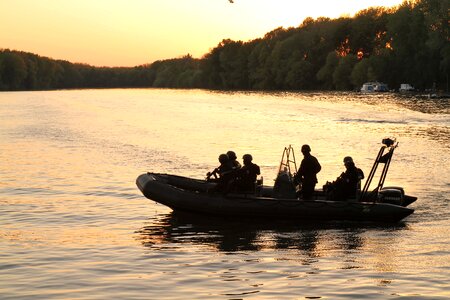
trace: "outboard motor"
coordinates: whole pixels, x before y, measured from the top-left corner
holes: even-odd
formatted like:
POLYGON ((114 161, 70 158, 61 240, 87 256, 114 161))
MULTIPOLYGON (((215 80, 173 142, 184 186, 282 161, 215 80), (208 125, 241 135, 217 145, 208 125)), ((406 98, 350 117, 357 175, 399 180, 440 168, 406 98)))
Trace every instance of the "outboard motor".
POLYGON ((378 194, 378 202, 387 203, 401 206, 403 203, 404 196, 404 192, 402 188, 394 187, 387 187, 382 189, 381 189, 378 194))

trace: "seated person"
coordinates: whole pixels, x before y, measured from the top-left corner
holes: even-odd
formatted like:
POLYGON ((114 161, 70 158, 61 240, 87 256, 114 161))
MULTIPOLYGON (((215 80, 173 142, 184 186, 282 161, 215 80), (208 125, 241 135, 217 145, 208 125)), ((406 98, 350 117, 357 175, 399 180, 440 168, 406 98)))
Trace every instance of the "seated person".
POLYGON ((348 156, 344 158, 344 164, 347 170, 341 174, 336 180, 327 186, 329 192, 332 200, 336 201, 345 200, 356 197, 356 193, 359 187, 361 181, 364 177, 363 171, 356 167, 351 157, 348 156))
POLYGON ((230 161, 233 168, 233 169, 237 170, 241 168, 241 165, 238 160, 237 162, 237 157, 235 153, 235 152, 230 150, 230 151, 227 152, 227 155, 230 161))
POLYGON ((260 175, 260 167, 252 162, 252 156, 249 154, 245 154, 243 157, 243 167, 237 171, 236 186, 238 190, 242 192, 248 191, 255 192, 255 186, 257 175, 260 175))
POLYGON ((229 183, 233 178, 233 167, 231 163, 227 154, 221 154, 218 159, 221 164, 211 172, 206 173, 206 180, 210 182, 217 182, 217 185, 214 191, 218 191, 225 192, 229 183), (213 176, 215 178, 210 178, 213 176))

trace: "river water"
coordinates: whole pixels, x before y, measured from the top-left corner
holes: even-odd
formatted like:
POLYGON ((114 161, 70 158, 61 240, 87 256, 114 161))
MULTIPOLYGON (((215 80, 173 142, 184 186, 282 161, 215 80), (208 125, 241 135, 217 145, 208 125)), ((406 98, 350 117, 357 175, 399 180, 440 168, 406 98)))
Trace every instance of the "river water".
POLYGON ((388 94, 364 95, 349 93, 269 93, 218 92, 198 90, 115 89, 0 93, 0 299, 450 299, 450 166, 450 104, 448 100, 433 100, 388 94), (397 137, 398 144, 385 185, 403 186, 408 194, 419 197, 412 206, 416 212, 398 224, 361 224, 349 222, 314 222, 298 224, 271 221, 221 220, 178 215, 167 208, 143 197, 135 185, 136 176, 147 171, 172 173, 199 178, 216 166, 218 154, 234 149, 240 159, 247 152, 261 168, 265 184, 272 185, 284 147, 292 144, 300 161, 300 145, 308 143, 323 167, 319 175, 319 186, 336 178, 343 170, 342 157, 350 155, 367 176, 384 137, 397 137))

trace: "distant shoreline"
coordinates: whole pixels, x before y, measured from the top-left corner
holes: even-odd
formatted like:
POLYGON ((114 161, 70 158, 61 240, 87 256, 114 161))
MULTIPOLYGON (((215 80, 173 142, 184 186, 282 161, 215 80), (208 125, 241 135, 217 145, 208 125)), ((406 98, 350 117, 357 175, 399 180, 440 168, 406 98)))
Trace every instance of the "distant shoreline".
POLYGON ((262 38, 246 42, 225 39, 201 58, 197 59, 189 55, 179 58, 156 61, 150 64, 133 67, 99 67, 42 57, 36 54, 5 49, 0 50, 0 91, 15 91, 93 88, 170 88, 205 89, 229 91, 243 90, 270 91, 352 91, 360 88, 365 82, 379 81, 388 85, 390 89, 398 89, 401 84, 410 84, 420 91, 432 90, 449 91, 450 56, 447 8, 444 1, 432 0, 423 0, 413 3, 406 2, 394 9, 370 8, 359 12, 353 17, 306 19, 298 28, 278 28, 268 33, 262 38))

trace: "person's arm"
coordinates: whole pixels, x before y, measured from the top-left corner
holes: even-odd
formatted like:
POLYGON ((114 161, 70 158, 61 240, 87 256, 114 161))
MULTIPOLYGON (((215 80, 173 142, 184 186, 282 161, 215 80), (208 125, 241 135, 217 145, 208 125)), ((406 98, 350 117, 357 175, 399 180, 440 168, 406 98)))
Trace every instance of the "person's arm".
POLYGON ((361 180, 365 178, 364 175, 363 171, 362 170, 358 168, 357 171, 358 169, 358 176, 359 180, 361 180))
POLYGON ((220 171, 218 170, 220 169, 216 168, 211 172, 209 172, 205 175, 207 175, 206 179, 209 180, 211 176, 215 176, 213 177, 217 179, 217 173, 220 171))
POLYGON ((315 160, 316 164, 316 174, 320 172, 321 170, 321 166, 318 160, 317 161, 317 157, 315 160))

